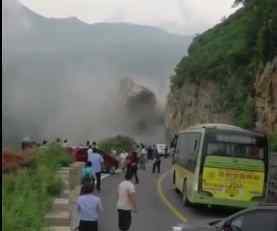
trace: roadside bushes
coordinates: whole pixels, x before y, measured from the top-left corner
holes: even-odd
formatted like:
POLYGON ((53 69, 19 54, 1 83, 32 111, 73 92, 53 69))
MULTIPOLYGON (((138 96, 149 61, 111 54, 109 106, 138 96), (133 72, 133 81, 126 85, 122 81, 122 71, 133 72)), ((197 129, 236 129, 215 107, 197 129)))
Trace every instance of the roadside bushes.
POLYGON ((3 175, 4 184, 2 186, 3 201, 2 205, 3 213, 3 226, 5 231, 12 231, 16 230, 25 231, 38 231, 42 229, 44 225, 44 217, 51 205, 52 200, 54 196, 60 193, 62 189, 62 181, 56 175, 56 170, 60 167, 69 165, 72 161, 70 155, 66 154, 63 148, 57 145, 49 145, 49 146, 33 150, 33 159, 31 163, 28 167, 22 167, 3 175))
POLYGON ((135 147, 136 143, 131 137, 118 135, 118 136, 113 137, 105 139, 99 142, 99 148, 104 151, 108 153, 112 151, 110 150, 116 150, 117 152, 118 153, 123 151, 127 152, 135 147))
POLYGON ((2 154, 2 166, 1 164, 2 169, 4 172, 13 171, 21 167, 22 166, 28 166, 33 160, 33 154, 32 150, 28 150, 24 152, 15 153, 10 150, 4 150, 4 151, 2 154))

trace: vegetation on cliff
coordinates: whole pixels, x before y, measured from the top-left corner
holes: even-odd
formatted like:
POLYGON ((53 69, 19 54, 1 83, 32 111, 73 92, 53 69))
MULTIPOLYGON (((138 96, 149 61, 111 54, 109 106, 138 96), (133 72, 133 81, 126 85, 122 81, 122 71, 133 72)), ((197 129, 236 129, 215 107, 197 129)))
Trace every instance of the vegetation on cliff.
POLYGON ((277 0, 236 0, 234 4, 243 3, 243 7, 234 14, 213 28, 195 38, 188 51, 189 55, 183 58, 180 63, 176 66, 175 74, 171 79, 171 93, 178 92, 187 81, 198 83, 203 80, 211 80, 217 84, 221 94, 219 101, 220 111, 232 110, 237 125, 247 128, 254 126, 255 117, 253 97, 254 91, 254 83, 257 73, 262 70, 266 63, 272 60, 277 53, 277 0))

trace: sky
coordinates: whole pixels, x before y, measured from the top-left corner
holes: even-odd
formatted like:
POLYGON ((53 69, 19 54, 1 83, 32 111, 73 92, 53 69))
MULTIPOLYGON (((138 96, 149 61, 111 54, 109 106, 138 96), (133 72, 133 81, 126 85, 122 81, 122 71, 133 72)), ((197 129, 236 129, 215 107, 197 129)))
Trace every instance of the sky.
POLYGON ((56 17, 60 18, 67 17, 76 17, 82 21, 89 23, 104 22, 123 22, 154 26, 164 29, 170 32, 191 35, 205 31, 214 25, 220 22, 222 18, 233 13, 236 9, 232 8, 233 0, 20 0, 25 6, 42 15, 48 17, 56 17))

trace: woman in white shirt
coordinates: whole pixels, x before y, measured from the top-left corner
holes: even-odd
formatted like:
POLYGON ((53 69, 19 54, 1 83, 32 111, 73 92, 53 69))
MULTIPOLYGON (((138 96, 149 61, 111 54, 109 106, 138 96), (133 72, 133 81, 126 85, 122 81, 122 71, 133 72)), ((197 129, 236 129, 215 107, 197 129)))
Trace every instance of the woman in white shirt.
POLYGON ((131 215, 132 211, 136 211, 135 189, 135 187, 131 180, 132 178, 132 173, 128 170, 125 176, 125 180, 120 183, 118 187, 118 199, 117 203, 118 217, 118 221, 119 229, 122 231, 128 231, 131 225, 131 219, 132 219, 131 215))
POLYGON ((78 208, 80 222, 79 223, 79 231, 97 231, 98 229, 98 220, 99 212, 103 210, 102 206, 101 199, 93 194, 94 188, 94 184, 84 184, 81 189, 81 192, 79 197, 77 201, 77 210, 78 208))

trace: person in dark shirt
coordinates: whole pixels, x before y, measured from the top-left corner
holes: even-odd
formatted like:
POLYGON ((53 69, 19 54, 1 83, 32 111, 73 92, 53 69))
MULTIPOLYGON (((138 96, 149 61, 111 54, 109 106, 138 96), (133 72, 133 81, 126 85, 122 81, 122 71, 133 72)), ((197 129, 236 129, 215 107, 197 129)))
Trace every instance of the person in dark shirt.
POLYGON ((148 146, 147 151, 147 156, 148 160, 152 160, 153 158, 153 150, 151 146, 148 146))
POLYGON ((139 179, 137 174, 138 166, 139 158, 138 160, 137 152, 132 152, 127 158, 127 172, 130 172, 133 179, 133 177, 135 177, 135 181, 137 185, 139 183, 139 179))
POLYGON ((157 172, 160 173, 160 169, 161 161, 160 154, 159 154, 157 149, 153 144, 153 153, 154 159, 152 169, 152 173, 155 173, 156 171, 157 168, 157 172))

